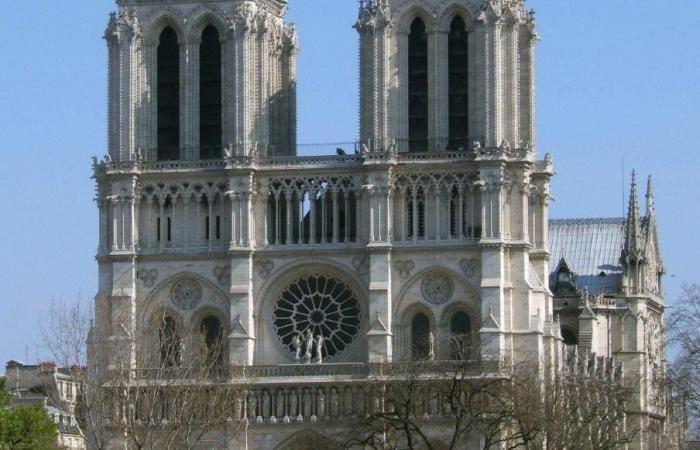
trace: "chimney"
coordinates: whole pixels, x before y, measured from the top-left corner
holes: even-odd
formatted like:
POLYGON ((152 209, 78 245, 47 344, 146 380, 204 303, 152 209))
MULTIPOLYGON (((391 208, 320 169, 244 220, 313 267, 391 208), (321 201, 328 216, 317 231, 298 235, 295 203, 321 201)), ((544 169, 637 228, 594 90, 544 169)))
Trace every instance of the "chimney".
POLYGON ((57 372, 57 368, 56 363, 52 362, 43 362, 41 363, 40 364, 40 372, 43 373, 55 373, 57 372))

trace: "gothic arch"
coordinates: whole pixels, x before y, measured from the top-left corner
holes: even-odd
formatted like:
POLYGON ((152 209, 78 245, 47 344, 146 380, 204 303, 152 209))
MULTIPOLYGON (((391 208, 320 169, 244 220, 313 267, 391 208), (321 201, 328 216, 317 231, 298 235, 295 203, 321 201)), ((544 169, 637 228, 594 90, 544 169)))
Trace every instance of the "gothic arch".
MULTIPOLYGON (((263 355, 265 349, 271 348, 263 343, 269 339, 277 352, 269 356, 276 362, 283 363, 293 362, 294 356, 289 346, 289 336, 283 336, 282 327, 275 320, 275 310, 280 300, 293 284, 307 277, 320 277, 340 282, 350 291, 356 300, 359 311, 359 322, 356 326, 356 333, 350 343, 346 344, 343 349, 331 355, 324 355, 324 359, 330 362, 337 361, 352 361, 361 359, 369 323, 367 292, 362 283, 353 272, 346 267, 331 260, 321 259, 303 259, 303 260, 285 265, 261 287, 259 296, 262 300, 256 303, 254 317, 258 338, 258 355, 263 355)), ((296 322, 292 328, 298 331, 296 322)))
POLYGON ((441 10, 436 21, 436 28, 441 31, 445 32, 449 32, 453 20, 457 17, 462 18, 465 23, 467 28, 467 32, 471 32, 474 28, 474 18, 477 15, 466 6, 456 3, 451 3, 441 10))
POLYGON ((186 31, 186 35, 189 42, 199 42, 203 31, 209 26, 213 26, 218 32, 222 43, 231 37, 231 30, 225 19, 225 13, 216 7, 210 6, 199 6, 191 11, 188 15, 187 20, 188 25, 186 31))
MULTIPOLYGON (((458 281, 464 289, 464 297, 443 305, 443 308, 451 308, 453 303, 462 303, 474 311, 480 311, 480 298, 474 288, 467 279, 453 270, 440 265, 433 265, 422 270, 412 276, 402 287, 395 298, 396 300, 393 312, 393 317, 399 317, 403 315, 402 311, 409 306, 407 297, 407 293, 419 283, 425 275, 434 272, 443 273, 450 276, 453 280, 458 281)), ((420 298, 415 303, 424 303, 424 299, 420 298)))
POLYGON ((174 30, 177 35, 179 45, 184 44, 186 39, 185 33, 183 31, 184 18, 181 13, 172 7, 160 6, 153 10, 151 14, 144 20, 144 24, 142 28, 145 41, 151 45, 158 45, 159 38, 162 32, 165 28, 170 27, 174 30))
POLYGON ((340 447, 331 439, 317 432, 306 429, 294 434, 275 447, 275 450, 340 450, 340 447))
MULTIPOLYGON (((181 272, 165 279, 155 287, 146 298, 141 308, 143 320, 148 320, 149 317, 160 308, 165 308, 176 312, 176 308, 168 302, 169 298, 169 289, 173 287, 178 281, 190 278, 195 280, 201 284, 203 289, 209 291, 212 296, 202 295, 201 303, 190 310, 178 311, 178 313, 188 325, 192 324, 192 318, 197 316, 200 311, 206 309, 217 311, 224 318, 226 318, 228 309, 227 300, 228 296, 214 283, 198 274, 191 272, 181 272)), ((227 318, 224 323, 229 323, 227 318)))
POLYGON ((423 22, 426 28, 426 33, 430 34, 430 32, 435 28, 435 21, 432 14, 423 7, 419 5, 414 4, 400 14, 400 18, 397 29, 400 34, 408 35, 411 30, 411 26, 415 19, 420 18, 423 22))

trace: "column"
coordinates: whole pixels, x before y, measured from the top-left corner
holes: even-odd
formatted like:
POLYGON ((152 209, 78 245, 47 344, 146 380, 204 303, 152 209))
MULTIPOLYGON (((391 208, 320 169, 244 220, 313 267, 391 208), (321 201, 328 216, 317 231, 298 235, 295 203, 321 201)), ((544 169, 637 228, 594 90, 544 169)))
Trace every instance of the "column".
POLYGON ((228 195, 231 203, 231 236, 230 247, 238 247, 238 237, 239 233, 238 224, 238 217, 240 212, 239 203, 238 193, 232 192, 234 191, 229 191, 228 195))
POLYGON ((158 229, 159 236, 159 248, 162 254, 167 236, 166 235, 166 220, 164 208, 165 208, 165 203, 168 197, 162 196, 158 197, 159 205, 159 231, 158 229))
POLYGON ((214 200, 214 193, 210 192, 207 197, 208 211, 209 222, 208 220, 208 236, 209 238, 207 244, 210 251, 212 248, 212 243, 214 236, 214 223, 215 219, 213 215, 214 211, 213 212, 214 200))
POLYGON ((317 208, 317 201, 316 199, 317 195, 317 191, 313 188, 309 191, 310 199, 310 237, 309 244, 316 244, 317 214, 316 210, 317 208))
MULTIPOLYGON (((191 40, 181 47, 184 53, 183 58, 181 55, 181 73, 185 76, 182 80, 183 99, 181 102, 183 109, 181 113, 181 141, 184 148, 184 155, 180 155, 182 159, 191 160, 199 159, 199 125, 200 121, 199 114, 200 107, 199 100, 199 86, 200 82, 199 65, 199 56, 201 37, 190 37, 191 40)), ((214 220, 211 215, 210 223, 214 220)), ((215 237, 210 234, 210 238, 215 237)))
POLYGON ((441 191, 439 185, 435 187, 435 212, 436 210, 435 217, 435 240, 438 244, 441 239, 441 231, 442 227, 441 216, 441 191))
POLYGON ((285 245, 292 245, 293 243, 294 230, 292 216, 292 203, 293 193, 291 190, 286 193, 286 221, 287 227, 286 240, 285 245))
POLYGON ((418 237, 418 215, 419 217, 418 209, 417 192, 416 188, 412 188, 412 218, 411 216, 413 231, 413 244, 417 243, 418 237))
POLYGON ((458 205, 458 217, 456 221, 458 230, 458 238, 460 241, 463 240, 464 236, 465 219, 464 214, 464 187, 461 183, 458 187, 459 204, 458 205))
POLYGON ((332 215, 333 213, 332 221, 333 219, 332 242, 335 244, 339 242, 339 214, 338 195, 338 191, 335 189, 333 189, 332 194, 332 206, 333 210, 332 215))

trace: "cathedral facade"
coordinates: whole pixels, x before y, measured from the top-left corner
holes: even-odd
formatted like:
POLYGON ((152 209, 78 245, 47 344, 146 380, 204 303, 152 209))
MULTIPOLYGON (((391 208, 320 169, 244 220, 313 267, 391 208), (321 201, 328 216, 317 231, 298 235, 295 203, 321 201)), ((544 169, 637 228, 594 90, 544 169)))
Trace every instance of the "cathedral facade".
MULTIPOLYGON (((584 362, 619 363, 640 381, 628 420, 643 429, 665 427, 664 397, 654 385, 663 375, 661 259, 657 237, 653 193, 649 184, 646 213, 641 215, 634 181, 628 218, 549 221, 550 183, 554 174, 553 157, 538 159, 535 128, 535 45, 538 38, 533 15, 519 0, 362 0, 356 24, 360 49, 360 141, 321 156, 298 155, 296 139, 296 30, 284 21, 286 0, 120 0, 105 33, 109 54, 109 135, 107 156, 93 163, 99 211, 99 288, 91 342, 110 342, 107 363, 95 376, 117 366, 147 367, 163 353, 138 350, 134 336, 148 335, 155 346, 177 327, 179 346, 193 348, 197 340, 222 342, 224 366, 256 373, 250 401, 241 413, 247 418, 246 437, 231 436, 230 448, 275 449, 299 448, 310 432, 330 433, 365 410, 372 400, 370 377, 374 367, 418 360, 452 360, 454 336, 469 336, 469 345, 486 355, 513 362, 529 359, 544 367, 564 363, 572 357, 584 362), (349 392, 350 404, 335 409, 331 399, 340 392, 349 392)), ((649 448, 640 432, 633 448, 649 448)), ((185 351, 172 364, 187 366, 185 351)), ((118 435, 110 448, 124 448, 118 435)))

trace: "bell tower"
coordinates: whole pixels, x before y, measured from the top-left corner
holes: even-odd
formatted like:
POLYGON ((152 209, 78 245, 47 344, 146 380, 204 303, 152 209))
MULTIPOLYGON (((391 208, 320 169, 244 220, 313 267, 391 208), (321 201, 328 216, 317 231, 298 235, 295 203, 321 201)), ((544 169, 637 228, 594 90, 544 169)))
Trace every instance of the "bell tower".
POLYGON ((360 36, 360 137, 365 142, 371 142, 380 149, 395 142, 401 152, 470 149, 476 143, 482 147, 495 147, 507 142, 513 147, 534 145, 535 137, 534 124, 534 47, 537 37, 534 27, 533 13, 524 9, 522 1, 484 0, 462 0, 455 2, 445 11, 444 2, 435 0, 409 1, 385 0, 362 0, 356 28, 360 36))
POLYGON ((112 161, 129 161, 141 158, 148 161, 221 159, 226 152, 244 156, 256 151, 279 155, 293 155, 296 143, 296 65, 297 40, 295 28, 284 23, 287 2, 283 0, 233 0, 206 2, 187 0, 175 3, 163 0, 118 0, 119 12, 111 15, 105 35, 109 50, 109 154, 112 161))

